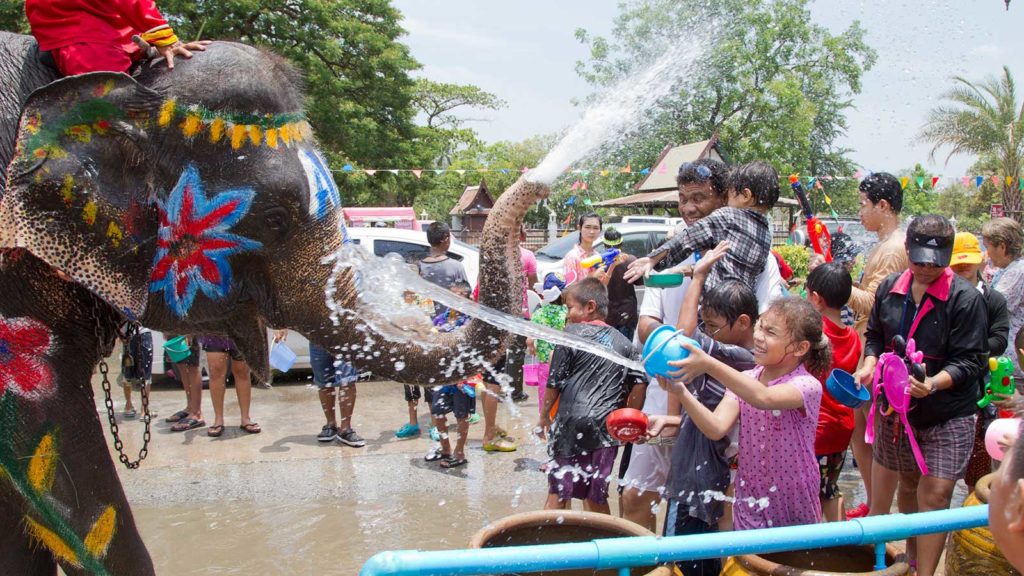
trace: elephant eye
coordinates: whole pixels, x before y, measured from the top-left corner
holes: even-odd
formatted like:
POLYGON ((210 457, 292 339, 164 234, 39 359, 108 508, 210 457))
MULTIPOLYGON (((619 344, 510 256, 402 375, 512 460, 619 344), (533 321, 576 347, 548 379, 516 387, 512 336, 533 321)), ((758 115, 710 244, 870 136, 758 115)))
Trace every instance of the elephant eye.
POLYGON ((269 208, 264 211, 264 219, 268 228, 282 235, 288 231, 288 212, 284 207, 277 206, 269 208))

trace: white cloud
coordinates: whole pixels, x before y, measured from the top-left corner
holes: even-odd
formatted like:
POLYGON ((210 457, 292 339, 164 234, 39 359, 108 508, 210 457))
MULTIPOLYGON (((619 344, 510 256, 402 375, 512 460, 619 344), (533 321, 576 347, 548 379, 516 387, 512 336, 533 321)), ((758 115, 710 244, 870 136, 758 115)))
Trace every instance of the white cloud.
POLYGON ((437 22, 428 22, 414 18, 407 17, 402 21, 402 25, 412 37, 429 38, 442 41, 446 44, 457 44, 467 47, 479 49, 498 49, 508 46, 505 41, 495 36, 463 31, 437 22))

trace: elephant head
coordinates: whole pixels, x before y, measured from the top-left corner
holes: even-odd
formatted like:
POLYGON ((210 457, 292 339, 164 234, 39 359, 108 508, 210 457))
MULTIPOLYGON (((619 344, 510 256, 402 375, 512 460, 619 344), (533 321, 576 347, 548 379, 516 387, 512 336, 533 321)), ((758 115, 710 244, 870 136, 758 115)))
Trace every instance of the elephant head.
MULTIPOLYGON (((24 248, 84 286, 127 317, 164 331, 225 333, 234 339, 259 376, 268 377, 264 324, 296 330, 318 344, 350 356, 361 368, 406 381, 426 381, 439 371, 439 361, 476 349, 486 359, 502 349, 504 334, 479 322, 437 340, 428 351, 407 343, 390 344, 360 319, 359 290, 352 268, 336 274, 332 303, 323 296, 333 269, 326 260, 347 242, 339 192, 302 114, 301 84, 286 62, 250 47, 220 42, 171 71, 161 68, 147 69, 136 79, 120 74, 97 73, 62 79, 33 94, 24 109, 7 193, 0 211, 0 246, 24 248), (348 310, 338 327, 330 321, 332 310, 348 310), (368 345, 382 354, 362 354, 368 345)), ((503 279, 521 275, 515 232, 528 206, 548 192, 543 186, 520 182, 499 199, 486 226, 481 247, 481 302, 517 314, 522 300, 518 286, 503 279)))

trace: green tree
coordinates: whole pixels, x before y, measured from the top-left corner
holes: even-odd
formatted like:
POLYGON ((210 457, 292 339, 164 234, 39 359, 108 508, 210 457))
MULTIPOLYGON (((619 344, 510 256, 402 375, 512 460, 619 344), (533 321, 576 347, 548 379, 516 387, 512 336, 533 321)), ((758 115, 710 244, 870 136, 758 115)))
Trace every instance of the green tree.
POLYGON ((0 30, 28 34, 29 30, 27 19, 25 15, 23 0, 0 0, 0 30))
POLYGON ((938 205, 938 198, 932 184, 933 175, 923 168, 921 164, 916 164, 913 170, 901 170, 898 174, 902 185, 904 177, 906 182, 903 191, 903 214, 913 216, 935 213, 938 205))
MULTIPOLYGON (((644 155, 632 157, 633 165, 650 164, 664 144, 698 141, 717 133, 730 160, 736 164, 758 159, 772 163, 783 176, 794 171, 807 175, 846 175, 855 170, 838 141, 848 128, 844 112, 851 106, 850 96, 861 90, 861 77, 876 61, 876 52, 865 43, 865 32, 856 21, 837 35, 812 22, 807 0, 779 0, 773 1, 727 0, 711 3, 681 3, 671 0, 636 0, 622 4, 610 39, 592 36, 584 30, 577 30, 577 37, 591 49, 590 61, 577 63, 577 72, 595 87, 607 88, 651 62, 664 48, 664 44, 692 31, 718 27, 720 31, 689 75, 688 87, 661 101, 650 113, 643 129, 626 136, 628 149, 644 155)), ((856 204, 856 185, 851 180, 822 181, 838 211, 854 211, 856 204)))
MULTIPOLYGON (((1024 103, 1018 101, 1014 79, 1008 67, 1004 66, 1002 76, 988 78, 976 84, 960 76, 953 77, 954 86, 942 96, 948 102, 933 109, 919 135, 919 139, 933 143, 932 156, 941 148, 950 147, 949 157, 958 154, 969 154, 998 160, 996 175, 1017 179, 1024 164, 1024 103)), ((1002 202, 1007 215, 1022 220, 1021 192, 1018 187, 1004 182, 1001 186, 1002 202)))

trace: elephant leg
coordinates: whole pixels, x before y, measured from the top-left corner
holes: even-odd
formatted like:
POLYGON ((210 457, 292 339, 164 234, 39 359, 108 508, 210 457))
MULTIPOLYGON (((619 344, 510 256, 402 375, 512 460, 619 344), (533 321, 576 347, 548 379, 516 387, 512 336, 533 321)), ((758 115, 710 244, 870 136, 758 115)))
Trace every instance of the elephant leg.
POLYGON ((16 574, 28 576, 57 576, 57 564, 53 556, 44 548, 36 544, 25 532, 25 526, 21 519, 24 515, 24 511, 17 508, 6 490, 0 489, 4 496, 0 498, 0 534, 4 535, 0 540, 0 554, 2 571, 6 574, 16 574))

